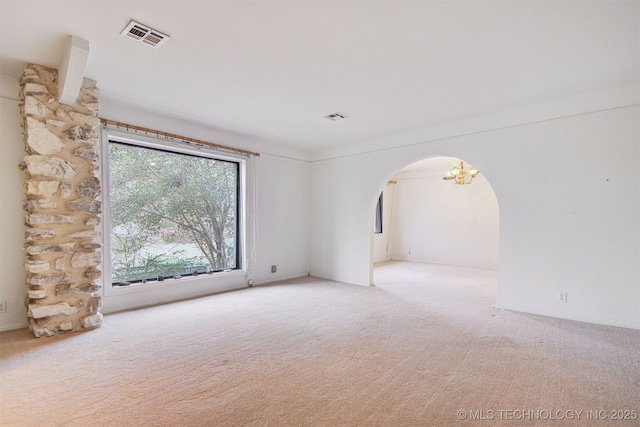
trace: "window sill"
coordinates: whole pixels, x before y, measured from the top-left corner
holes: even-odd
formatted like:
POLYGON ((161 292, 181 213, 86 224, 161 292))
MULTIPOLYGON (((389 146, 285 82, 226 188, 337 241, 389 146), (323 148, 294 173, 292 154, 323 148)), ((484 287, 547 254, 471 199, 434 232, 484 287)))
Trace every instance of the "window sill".
POLYGON ((196 276, 183 277, 178 279, 168 278, 162 281, 149 281, 145 283, 136 283, 126 286, 113 286, 110 284, 104 286, 104 293, 105 297, 128 294, 148 292, 153 293, 180 287, 184 289, 210 289, 214 292, 218 285, 227 286, 230 284, 242 284, 241 280, 246 277, 247 272, 242 269, 237 269, 207 274, 203 274, 196 276))

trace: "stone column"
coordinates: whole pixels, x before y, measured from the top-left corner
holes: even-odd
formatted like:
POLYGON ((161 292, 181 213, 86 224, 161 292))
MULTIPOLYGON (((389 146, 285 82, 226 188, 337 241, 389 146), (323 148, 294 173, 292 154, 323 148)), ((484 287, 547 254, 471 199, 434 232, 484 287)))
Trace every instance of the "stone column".
POLYGON ((58 103, 57 70, 36 65, 27 65, 20 79, 21 108, 26 155, 21 167, 26 175, 24 184, 26 220, 25 244, 27 279, 27 313, 29 326, 36 337, 49 336, 59 333, 96 328, 102 324, 101 299, 97 292, 101 286, 101 272, 99 268, 101 260, 100 244, 95 241, 99 236, 101 205, 99 198, 101 190, 97 151, 99 136, 95 129, 101 123, 97 117, 99 92, 94 81, 85 78, 77 101, 71 106, 58 103))

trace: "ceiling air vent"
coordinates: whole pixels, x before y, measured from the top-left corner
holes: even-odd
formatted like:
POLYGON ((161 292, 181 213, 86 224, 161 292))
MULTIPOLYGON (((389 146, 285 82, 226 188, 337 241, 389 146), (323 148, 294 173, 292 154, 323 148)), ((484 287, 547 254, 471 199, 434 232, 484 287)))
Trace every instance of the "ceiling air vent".
POLYGON ((339 121, 347 118, 350 117, 340 112, 336 112, 325 116, 324 117, 332 121, 339 121))
POLYGON ((155 48, 157 48, 169 39, 169 36, 135 21, 131 21, 121 33, 121 35, 131 39, 135 41, 143 43, 155 48))

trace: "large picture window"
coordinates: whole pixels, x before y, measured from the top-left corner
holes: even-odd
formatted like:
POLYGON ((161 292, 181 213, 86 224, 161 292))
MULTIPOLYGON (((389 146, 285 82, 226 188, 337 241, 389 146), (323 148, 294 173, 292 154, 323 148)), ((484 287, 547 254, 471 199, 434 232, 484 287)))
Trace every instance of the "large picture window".
POLYGON ((109 205, 110 217, 111 279, 114 286, 122 286, 139 283, 153 283, 171 279, 236 269, 240 268, 240 166, 239 162, 202 155, 173 151, 168 148, 155 148, 110 140, 108 147, 109 171, 109 205))

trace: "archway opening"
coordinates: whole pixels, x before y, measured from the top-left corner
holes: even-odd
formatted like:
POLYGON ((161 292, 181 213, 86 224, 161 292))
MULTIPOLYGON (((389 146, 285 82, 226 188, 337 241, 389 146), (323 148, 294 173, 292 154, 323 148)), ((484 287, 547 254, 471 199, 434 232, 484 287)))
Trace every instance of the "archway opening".
MULTIPOLYGON (((378 212, 379 224, 375 218, 378 198, 375 202, 371 250, 373 283, 380 286, 385 277, 379 268, 393 264, 398 268, 403 267, 416 269, 419 264, 442 267, 447 266, 472 272, 489 271, 495 277, 498 267, 499 211, 497 199, 492 187, 481 171, 469 185, 453 184, 453 180, 442 180, 449 169, 463 160, 466 168, 472 166, 466 160, 452 157, 438 156, 416 161, 395 172, 381 188, 382 212, 378 212)), ((492 296, 495 302, 495 289, 492 296)), ((396 271, 391 276, 398 276, 396 271)))

